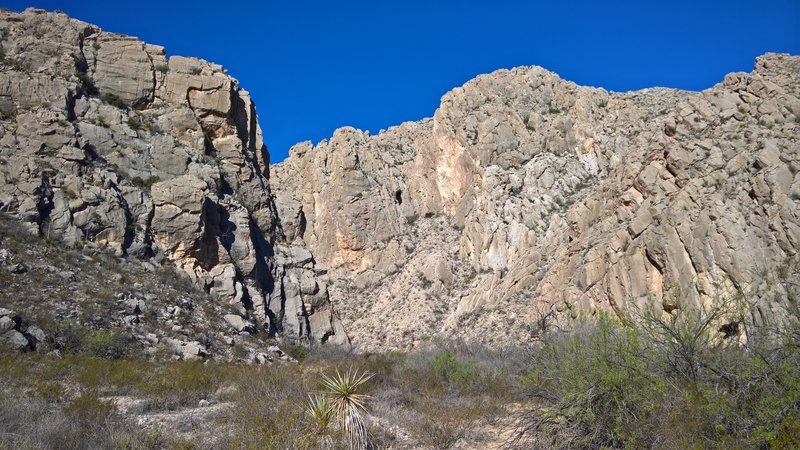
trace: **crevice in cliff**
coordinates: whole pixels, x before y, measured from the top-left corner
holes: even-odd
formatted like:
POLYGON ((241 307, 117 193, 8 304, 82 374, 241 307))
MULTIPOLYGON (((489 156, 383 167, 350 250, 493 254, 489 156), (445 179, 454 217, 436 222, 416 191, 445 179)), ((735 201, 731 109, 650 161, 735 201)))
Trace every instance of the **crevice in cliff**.
POLYGON ((40 185, 36 188, 35 192, 37 196, 36 203, 36 208, 38 213, 37 222, 40 235, 51 238, 50 219, 54 207, 53 198, 53 192, 47 172, 41 172, 41 178, 40 185))
POLYGON ((147 51, 145 45, 143 44, 142 48, 149 61, 152 75, 152 88, 148 98, 142 100, 136 104, 133 105, 134 108, 139 109, 144 109, 150 105, 154 102, 157 85, 156 71, 155 64, 151 56, 147 51))

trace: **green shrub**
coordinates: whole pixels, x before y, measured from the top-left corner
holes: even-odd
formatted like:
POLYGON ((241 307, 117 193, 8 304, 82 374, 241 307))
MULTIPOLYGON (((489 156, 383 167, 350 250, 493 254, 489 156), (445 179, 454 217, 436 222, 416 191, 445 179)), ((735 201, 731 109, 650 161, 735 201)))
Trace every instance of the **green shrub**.
POLYGON ((249 368, 247 372, 235 377, 236 394, 234 400, 234 407, 228 411, 225 422, 231 427, 230 441, 222 444, 220 448, 311 449, 321 448, 319 436, 315 434, 316 430, 301 406, 307 399, 307 394, 318 387, 318 376, 310 374, 302 370, 296 365, 274 365, 249 368))
POLYGON ((239 368, 234 365, 226 365, 197 361, 182 361, 156 365, 146 374, 137 389, 140 393, 150 397, 150 407, 173 410, 179 407, 196 404, 200 399, 209 398, 228 379, 232 377, 239 368))
POLYGON ((112 106, 122 109, 128 109, 127 103, 121 98, 115 94, 111 93, 107 93, 103 95, 102 100, 112 106))
POLYGON ((56 324, 51 323, 43 327, 48 338, 44 345, 62 352, 75 354, 84 353, 97 357, 107 359, 118 359, 126 357, 139 356, 139 345, 132 336, 118 332, 103 330, 94 331, 74 322, 69 321, 56 324))
POLYGON ((480 379, 481 375, 474 362, 470 360, 462 361, 457 359, 450 351, 446 350, 434 356, 430 369, 431 373, 439 380, 447 385, 455 387, 462 387, 476 382, 480 379))
POLYGON ((131 179, 132 184, 137 187, 141 189, 145 189, 147 190, 151 189, 154 184, 160 181, 160 177, 152 175, 146 179, 141 179, 143 178, 137 176, 131 179))
POLYGON ((68 353, 77 353, 84 350, 88 333, 87 329, 71 321, 59 323, 53 323, 51 328, 45 328, 45 332, 48 338, 47 344, 56 349, 68 353))
POLYGON ((553 446, 580 447, 619 447, 646 448, 655 446, 671 448, 718 447, 768 447, 772 441, 793 440, 792 422, 800 412, 800 359, 795 341, 760 340, 762 344, 733 345, 721 340, 722 333, 714 323, 725 323, 738 314, 724 305, 707 311, 683 307, 670 314, 644 314, 636 320, 623 323, 605 316, 595 323, 588 323, 566 336, 551 340, 533 355, 533 368, 520 380, 544 406, 532 420, 531 428, 554 436, 553 446))
POLYGON ((118 359, 133 356, 138 348, 138 344, 132 336, 102 330, 90 333, 86 336, 85 349, 87 352, 95 356, 106 359, 118 359))
POLYGON ((281 346, 281 350, 296 360, 301 361, 305 360, 311 353, 311 349, 307 346, 300 344, 287 344, 281 346))
POLYGON ((133 131, 140 130, 142 127, 141 120, 134 116, 130 116, 127 120, 127 124, 133 131))

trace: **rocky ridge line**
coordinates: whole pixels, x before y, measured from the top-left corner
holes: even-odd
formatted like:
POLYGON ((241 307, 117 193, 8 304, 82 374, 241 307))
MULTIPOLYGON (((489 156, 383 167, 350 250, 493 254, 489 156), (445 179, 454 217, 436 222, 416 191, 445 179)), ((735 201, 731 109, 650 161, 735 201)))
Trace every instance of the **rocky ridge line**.
POLYGON ((562 321, 606 311, 625 315, 631 305, 654 305, 665 314, 679 307, 711 308, 735 297, 745 299, 754 312, 749 325, 780 319, 796 293, 798 273, 795 263, 800 242, 800 142, 800 57, 769 53, 759 58, 753 73, 732 73, 721 83, 700 93, 658 88, 619 93, 575 85, 540 67, 522 67, 485 74, 446 94, 432 119, 406 123, 374 135, 350 128, 338 129, 330 140, 296 145, 287 160, 273 167, 274 193, 287 239, 305 243, 323 269, 335 304, 356 347, 367 350, 410 349, 433 337, 457 337, 497 346, 529 341, 540 317, 548 315, 562 321))

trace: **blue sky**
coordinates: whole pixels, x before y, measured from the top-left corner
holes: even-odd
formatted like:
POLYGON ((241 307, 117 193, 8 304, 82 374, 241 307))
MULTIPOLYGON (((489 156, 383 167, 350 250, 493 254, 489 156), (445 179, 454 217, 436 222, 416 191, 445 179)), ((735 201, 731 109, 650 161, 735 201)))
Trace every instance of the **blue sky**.
POLYGON ((335 128, 348 125, 374 132, 402 122, 432 116, 443 94, 479 74, 520 65, 540 65, 578 83, 620 91, 660 85, 701 91, 721 80, 728 71, 751 71, 755 56, 770 51, 800 54, 800 0, 778 0, 706 2, 694 0, 611 2, 589 1, 400 1, 285 1, 191 2, 139 0, 135 2, 82 0, 68 1, 0 1, 0 6, 16 10, 31 6, 60 10, 109 31, 129 34, 166 47, 169 55, 196 56, 222 64, 253 95, 273 162, 284 159, 290 146, 302 140, 317 142, 330 136, 335 128))

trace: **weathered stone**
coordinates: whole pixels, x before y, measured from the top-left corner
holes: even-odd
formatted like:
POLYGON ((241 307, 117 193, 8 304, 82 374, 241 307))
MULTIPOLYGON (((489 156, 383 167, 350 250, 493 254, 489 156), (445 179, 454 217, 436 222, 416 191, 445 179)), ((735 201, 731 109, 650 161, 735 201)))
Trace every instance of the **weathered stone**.
POLYGON ((226 322, 237 332, 249 331, 253 331, 254 329, 253 325, 240 316, 232 314, 228 314, 223 317, 226 322))
POLYGON ((130 105, 140 107, 144 106, 152 101, 155 90, 155 83, 154 68, 142 42, 130 37, 100 33, 90 44, 96 48, 94 69, 92 75, 95 83, 101 94, 108 95, 113 95, 130 105))
POLYGON ((16 327, 16 323, 15 322, 11 317, 7 316, 3 316, 1 317, 0 318, 0 334, 2 334, 8 331, 12 330, 16 327))
POLYGON ((0 339, 4 340, 11 348, 18 351, 22 351, 29 350, 31 347, 30 343, 24 335, 20 332, 16 330, 10 330, 1 335, 0 334, 0 339))
POLYGON ((40 328, 36 326, 29 326, 26 331, 28 335, 34 338, 36 343, 41 343, 45 341, 47 336, 44 331, 40 328))
MULTIPOLYGON (((753 74, 734 74, 722 84, 698 95, 664 88, 617 94, 571 84, 538 67, 523 67, 482 76, 445 95, 433 118, 405 124, 374 135, 345 127, 315 147, 305 142, 292 148, 288 159, 272 168, 272 184, 279 210, 295 243, 302 240, 325 273, 325 284, 348 332, 362 350, 408 349, 422 334, 455 336, 501 346, 509 339, 526 339, 526 329, 536 311, 558 309, 573 316, 602 309, 617 310, 654 299, 666 306, 678 295, 695 304, 726 295, 724 289, 764 267, 778 267, 787 255, 796 254, 794 190, 797 185, 797 146, 786 139, 794 133, 788 126, 777 129, 783 115, 777 101, 795 105, 800 59, 781 54, 761 57, 753 74), (752 198, 764 205, 776 198, 792 198, 777 224, 752 225, 752 198), (765 139, 760 149, 734 140, 729 129, 752 140, 765 139), (713 211, 715 221, 728 217, 731 223, 708 226, 699 211, 713 211), (744 124, 739 122, 742 109, 754 118, 744 124), (743 198, 736 186, 753 186, 743 198), (701 283, 706 287, 700 294, 692 287, 701 283)), ((309 318, 312 328, 328 331, 313 319, 326 313, 315 311, 309 318)))

